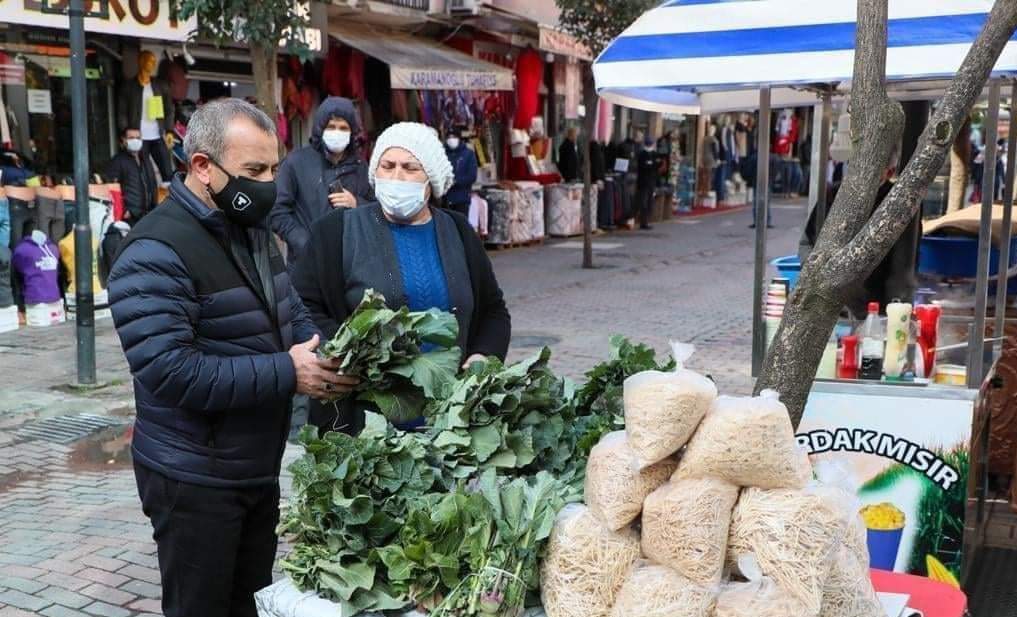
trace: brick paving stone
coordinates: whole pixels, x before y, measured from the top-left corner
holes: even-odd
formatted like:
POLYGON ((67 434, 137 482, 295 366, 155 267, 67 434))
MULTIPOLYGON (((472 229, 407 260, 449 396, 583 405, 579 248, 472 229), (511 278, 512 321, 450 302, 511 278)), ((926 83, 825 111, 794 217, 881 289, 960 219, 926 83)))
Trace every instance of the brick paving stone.
POLYGON ((159 585, 137 580, 133 580, 119 587, 122 590, 140 596, 147 598, 161 598, 161 588, 159 585))
POLYGON ((37 613, 25 611, 15 607, 9 606, 4 606, 0 605, 0 617, 34 617, 37 613))
POLYGON ((54 605, 43 610, 41 614, 47 617, 87 617, 87 614, 73 609, 58 605, 54 605))
POLYGON ((77 609, 84 607, 94 601, 94 599, 71 591, 54 587, 50 587, 39 592, 37 595, 50 601, 56 604, 70 608, 77 609))
POLYGON ((95 554, 82 557, 81 562, 86 565, 95 567, 110 572, 115 572, 127 564, 125 562, 118 559, 113 559, 95 554))
POLYGON ((160 574, 157 568, 148 568, 132 564, 121 569, 118 573, 124 576, 154 584, 159 584, 161 580, 160 574))
POLYGON ((46 570, 41 569, 37 567, 14 565, 4 567, 2 574, 5 576, 11 576, 26 579, 37 579, 46 574, 46 570))
POLYGON ((121 560, 145 567, 154 568, 158 566, 158 561, 156 556, 151 554, 140 553, 132 551, 128 551, 120 554, 117 558, 121 560))
POLYGON ((38 611, 47 606, 53 603, 49 601, 14 589, 0 591, 0 603, 30 611, 38 611))
POLYGON ((134 600, 137 596, 133 594, 100 584, 95 583, 80 590, 80 593, 98 600, 106 601, 120 605, 124 605, 134 600))
POLYGON ((97 615, 101 617, 130 617, 131 612, 125 609, 103 602, 96 602, 82 609, 86 612, 93 615, 97 615))
POLYGON ((128 606, 128 608, 138 611, 142 611, 146 613, 161 613, 161 602, 162 601, 148 598, 135 601, 128 606))
POLYGON ((62 555, 55 558, 42 561, 37 563, 37 567, 67 575, 72 575, 83 569, 82 565, 72 560, 76 557, 67 557, 62 555))
POLYGON ((86 579, 93 582, 112 587, 117 587, 128 581, 127 577, 117 573, 112 573, 96 569, 86 569, 77 573, 75 576, 86 579))
POLYGON ((5 571, 4 575, 0 575, 0 588, 4 587, 20 591, 29 594, 34 594, 47 586, 40 582, 13 576, 7 576, 5 571))
POLYGON ((72 591, 76 591, 92 583, 91 581, 68 575, 55 572, 51 572, 39 577, 38 580, 49 585, 72 591))

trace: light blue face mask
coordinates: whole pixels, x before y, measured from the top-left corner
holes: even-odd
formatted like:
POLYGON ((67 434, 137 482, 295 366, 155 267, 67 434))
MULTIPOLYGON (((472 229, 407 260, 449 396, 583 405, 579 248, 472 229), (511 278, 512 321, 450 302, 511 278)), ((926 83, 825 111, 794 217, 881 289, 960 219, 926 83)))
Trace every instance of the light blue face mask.
POLYGON ((426 205, 425 194, 427 183, 377 178, 375 184, 375 194, 385 213, 395 220, 402 222, 411 221, 426 205))

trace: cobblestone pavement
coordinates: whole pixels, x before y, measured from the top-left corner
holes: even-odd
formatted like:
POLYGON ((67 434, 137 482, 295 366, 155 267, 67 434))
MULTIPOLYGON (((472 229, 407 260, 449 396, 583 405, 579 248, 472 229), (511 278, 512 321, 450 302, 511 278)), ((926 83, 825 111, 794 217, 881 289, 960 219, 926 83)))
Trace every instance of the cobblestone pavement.
MULTIPOLYGON (((129 459, 130 422, 134 410, 129 376, 109 319, 97 322, 98 378, 107 385, 96 391, 80 391, 65 385, 75 380, 75 342, 73 325, 0 334, 0 617, 28 615, 125 617, 160 614, 160 587, 151 529, 141 512, 129 459)), ((699 350, 690 365, 715 377, 726 393, 746 393, 750 388, 752 240, 748 213, 743 211, 660 224, 651 232, 622 232, 596 237, 596 270, 578 268, 581 243, 574 240, 549 242, 539 247, 492 253, 492 258, 513 316, 514 337, 511 359, 519 359, 546 344, 554 349, 553 366, 574 379, 607 354, 609 335, 617 333, 652 344, 663 353, 670 338, 693 342, 699 350)), ((802 203, 778 203, 775 209, 776 229, 770 232, 771 257, 794 252, 804 214, 802 203)), ((291 460, 300 454, 291 446, 285 456, 291 460)))

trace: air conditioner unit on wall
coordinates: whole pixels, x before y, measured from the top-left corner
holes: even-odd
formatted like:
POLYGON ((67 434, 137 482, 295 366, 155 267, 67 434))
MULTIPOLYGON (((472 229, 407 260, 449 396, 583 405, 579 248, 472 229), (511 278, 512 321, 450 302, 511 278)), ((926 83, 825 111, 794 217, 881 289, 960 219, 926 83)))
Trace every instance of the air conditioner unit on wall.
POLYGON ((447 0, 448 13, 457 15, 468 14, 477 14, 480 7, 480 0, 447 0))

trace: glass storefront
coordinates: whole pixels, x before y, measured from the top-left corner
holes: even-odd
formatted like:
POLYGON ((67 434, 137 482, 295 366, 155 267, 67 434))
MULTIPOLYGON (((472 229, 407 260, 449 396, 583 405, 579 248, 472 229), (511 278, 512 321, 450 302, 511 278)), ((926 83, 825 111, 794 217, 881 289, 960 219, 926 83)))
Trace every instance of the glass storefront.
MULTIPOLYGON (((32 31, 13 29, 0 33, 0 91, 7 128, 3 137, 4 147, 18 153, 30 162, 31 168, 39 174, 58 178, 72 174, 73 160, 70 84, 70 59, 65 32, 36 29, 32 31)), ((112 116, 115 58, 101 45, 88 47, 86 58, 89 163, 92 171, 103 169, 116 150, 117 141, 112 116)))

